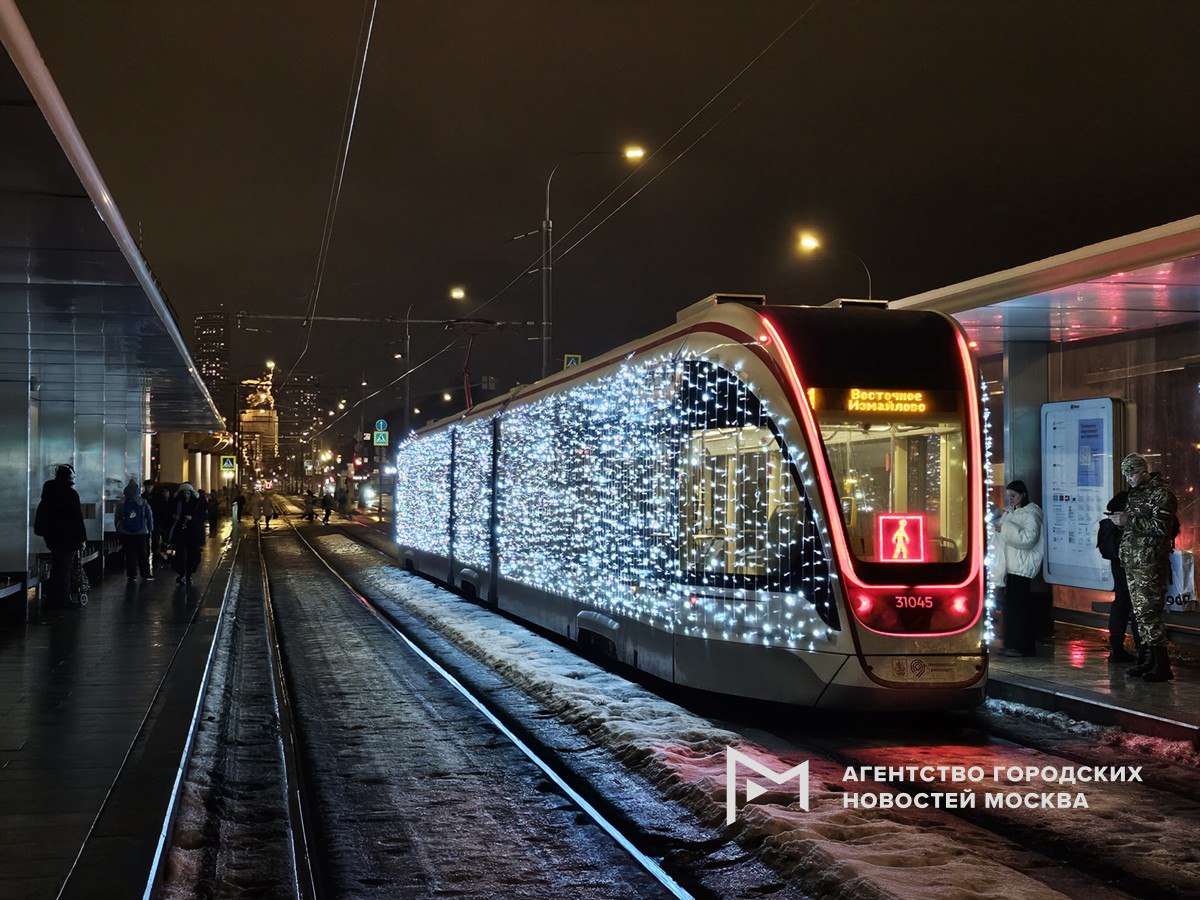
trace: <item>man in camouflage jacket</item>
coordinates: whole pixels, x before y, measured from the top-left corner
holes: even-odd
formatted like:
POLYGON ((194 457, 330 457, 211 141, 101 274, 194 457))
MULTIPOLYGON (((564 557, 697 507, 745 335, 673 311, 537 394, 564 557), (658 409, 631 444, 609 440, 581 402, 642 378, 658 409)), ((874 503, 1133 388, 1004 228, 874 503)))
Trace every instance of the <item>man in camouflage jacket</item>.
POLYGON ((1121 472, 1130 487, 1125 511, 1110 513, 1109 517, 1123 530, 1119 551, 1120 563, 1125 568, 1132 603, 1141 640, 1138 664, 1126 673, 1150 682, 1168 681, 1174 677, 1170 665, 1163 618, 1169 569, 1170 532, 1178 504, 1175 494, 1160 473, 1150 473, 1145 458, 1135 452, 1122 459, 1121 472))

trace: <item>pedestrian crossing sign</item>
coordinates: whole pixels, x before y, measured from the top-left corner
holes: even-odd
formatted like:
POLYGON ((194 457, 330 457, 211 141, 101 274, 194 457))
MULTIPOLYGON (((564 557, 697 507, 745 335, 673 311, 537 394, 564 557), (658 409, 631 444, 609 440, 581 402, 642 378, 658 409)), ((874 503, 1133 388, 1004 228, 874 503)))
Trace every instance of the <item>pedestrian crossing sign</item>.
POLYGON ((373 445, 379 447, 385 447, 389 445, 389 432, 386 430, 376 430, 373 435, 373 445))
POLYGON ((563 368, 566 369, 580 365, 582 361, 582 354, 566 354, 564 357, 564 363, 563 368))
POLYGON ((222 455, 220 463, 220 468, 222 472, 236 472, 236 456, 232 455, 222 455))

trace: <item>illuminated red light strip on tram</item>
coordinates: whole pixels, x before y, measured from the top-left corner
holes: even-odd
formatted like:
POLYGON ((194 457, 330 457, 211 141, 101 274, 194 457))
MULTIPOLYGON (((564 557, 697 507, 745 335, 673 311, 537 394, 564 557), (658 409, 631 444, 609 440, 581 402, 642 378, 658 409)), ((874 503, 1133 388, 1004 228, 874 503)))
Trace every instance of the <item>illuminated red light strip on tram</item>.
MULTIPOLYGON (((795 368, 790 350, 776 327, 766 316, 759 316, 768 337, 775 343, 795 398, 795 405, 800 415, 827 512, 827 521, 839 567, 845 579, 854 588, 868 591, 953 590, 964 588, 979 577, 982 557, 982 477, 979 464, 972 465, 970 511, 972 522, 976 524, 972 538, 973 556, 970 572, 964 581, 955 585, 910 586, 906 585, 868 585, 859 578, 854 570, 853 557, 847 545, 843 525, 836 512, 839 508, 830 473, 825 459, 824 446, 802 382, 795 368)), ((973 377, 974 367, 960 329, 956 327, 955 334, 961 355, 966 385, 968 430, 972 459, 981 460, 981 439, 978 406, 973 377)), ((901 636, 929 637, 960 632, 972 626, 982 613, 983 605, 980 601, 975 619, 952 632, 924 633, 901 636)), ((956 611, 960 605, 957 598, 952 602, 956 611)), ((864 598, 860 597, 854 601, 861 604, 864 598)), ((875 630, 860 621, 869 630, 875 630)))

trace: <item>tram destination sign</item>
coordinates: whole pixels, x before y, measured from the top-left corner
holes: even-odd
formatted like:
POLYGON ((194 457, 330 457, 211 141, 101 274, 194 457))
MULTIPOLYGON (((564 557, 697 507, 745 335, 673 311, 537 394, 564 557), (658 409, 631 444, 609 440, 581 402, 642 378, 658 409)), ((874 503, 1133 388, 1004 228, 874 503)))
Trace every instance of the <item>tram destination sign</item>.
POLYGON ((958 393, 952 391, 934 390, 851 387, 847 388, 808 388, 807 395, 813 411, 841 413, 853 416, 910 416, 923 417, 958 411, 959 405, 958 393))

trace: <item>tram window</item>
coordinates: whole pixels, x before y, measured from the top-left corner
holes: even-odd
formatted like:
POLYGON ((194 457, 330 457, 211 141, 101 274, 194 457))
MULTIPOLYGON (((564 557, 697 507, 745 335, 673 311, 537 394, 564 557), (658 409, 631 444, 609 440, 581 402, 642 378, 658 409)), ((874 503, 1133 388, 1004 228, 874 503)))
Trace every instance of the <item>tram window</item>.
POLYGON ((953 563, 964 560, 967 548, 968 487, 963 425, 956 417, 925 421, 872 423, 849 421, 827 413, 821 416, 820 428, 840 498, 842 515, 852 553, 862 561, 881 562, 915 561, 953 563))
POLYGON ((680 517, 680 563, 689 581, 720 586, 761 585, 781 590, 797 567, 802 529, 802 506, 790 469, 775 435, 765 427, 743 426, 692 430, 686 437, 685 465, 681 466, 680 517))

